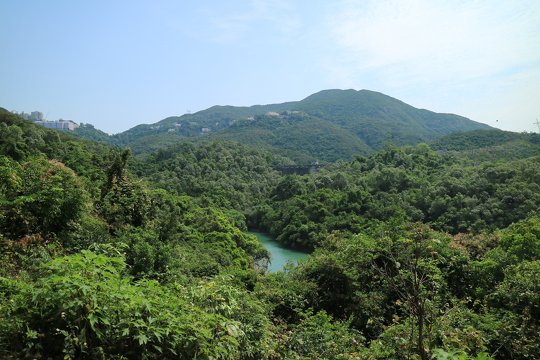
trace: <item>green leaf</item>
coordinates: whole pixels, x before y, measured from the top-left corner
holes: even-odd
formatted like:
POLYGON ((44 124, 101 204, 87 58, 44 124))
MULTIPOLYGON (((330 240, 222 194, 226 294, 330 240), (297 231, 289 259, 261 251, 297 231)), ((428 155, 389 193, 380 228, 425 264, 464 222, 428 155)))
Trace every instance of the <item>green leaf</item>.
POLYGON ((143 345, 147 343, 148 341, 148 340, 147 336, 143 334, 140 334, 134 337, 138 340, 139 344, 139 345, 143 345))

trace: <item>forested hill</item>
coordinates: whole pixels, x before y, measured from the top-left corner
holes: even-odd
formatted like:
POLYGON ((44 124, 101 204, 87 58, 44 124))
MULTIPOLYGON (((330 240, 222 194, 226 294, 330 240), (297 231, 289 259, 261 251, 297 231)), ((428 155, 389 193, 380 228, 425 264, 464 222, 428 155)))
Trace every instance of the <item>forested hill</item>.
MULTIPOLYGON (((540 156, 527 157, 538 143, 538 135, 477 131, 440 139, 437 152, 425 144, 401 147, 389 145, 371 155, 325 165, 307 175, 284 175, 275 169, 292 161, 269 150, 221 140, 179 144, 131 159, 129 150, 74 138, 71 134, 44 128, 0 108, 0 340, 0 359, 270 359, 422 359, 490 360, 495 359, 537 359, 540 352, 540 156), (314 250, 303 263, 273 274, 264 271, 270 255, 254 235, 245 232, 249 228, 267 231, 285 246, 314 250), (497 148, 501 150, 480 163, 469 152, 497 148), (514 155, 497 157, 506 148, 516 150, 514 155)), ((324 121, 322 111, 314 116, 303 112, 255 117, 254 122, 288 123, 291 128, 305 122, 324 121)), ((241 123, 229 127, 228 135, 244 131, 241 123)), ((295 152, 310 144, 297 142, 295 152)))
POLYGON ((491 130, 478 130, 462 133, 451 134, 437 140, 430 145, 433 149, 443 153, 465 157, 477 161, 494 161, 520 159, 540 155, 540 134, 530 133, 517 133, 493 129, 491 130))
MULTIPOLYGON (((129 130, 111 137, 110 141, 122 146, 129 146, 137 153, 150 151, 173 144, 182 138, 197 138, 203 136, 215 139, 225 139, 245 142, 261 146, 268 146, 324 160, 350 159, 357 154, 368 154, 380 149, 387 141, 399 145, 412 145, 422 142, 429 142, 448 134, 479 129, 491 129, 488 126, 457 115, 436 113, 426 110, 415 108, 389 96, 376 92, 365 90, 325 90, 298 101, 267 105, 257 105, 249 107, 217 106, 192 114, 170 117, 151 125, 139 125, 129 130)), ((84 136, 101 137, 102 134, 91 134, 87 132, 84 136)))

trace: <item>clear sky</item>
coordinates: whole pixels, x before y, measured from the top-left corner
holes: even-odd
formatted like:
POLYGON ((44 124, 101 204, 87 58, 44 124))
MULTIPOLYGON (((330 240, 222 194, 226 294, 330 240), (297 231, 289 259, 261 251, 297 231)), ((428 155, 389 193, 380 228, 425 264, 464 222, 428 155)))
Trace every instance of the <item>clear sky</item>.
POLYGON ((487 1, 386 0, 243 0, 202 0, 196 1, 164 0, 87 0, 0 0, 0 106, 12 110, 28 112, 39 109, 51 120, 62 118, 92 124, 108 133, 117 133, 141 123, 154 123, 168 116, 198 111, 214 105, 252 105, 298 100, 323 89, 336 88, 367 89, 382 92, 420 108, 457 114, 507 130, 520 131, 538 131, 533 122, 540 117, 540 0, 487 1))

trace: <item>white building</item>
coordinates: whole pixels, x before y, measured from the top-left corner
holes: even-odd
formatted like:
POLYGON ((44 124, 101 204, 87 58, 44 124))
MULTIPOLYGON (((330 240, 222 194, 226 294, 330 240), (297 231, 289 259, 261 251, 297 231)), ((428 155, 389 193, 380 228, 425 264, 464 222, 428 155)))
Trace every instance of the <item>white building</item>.
POLYGON ((61 120, 52 121, 48 121, 44 120, 40 121, 35 121, 36 124, 49 128, 65 131, 72 131, 79 127, 79 124, 78 124, 71 120, 67 120, 59 119, 61 120))

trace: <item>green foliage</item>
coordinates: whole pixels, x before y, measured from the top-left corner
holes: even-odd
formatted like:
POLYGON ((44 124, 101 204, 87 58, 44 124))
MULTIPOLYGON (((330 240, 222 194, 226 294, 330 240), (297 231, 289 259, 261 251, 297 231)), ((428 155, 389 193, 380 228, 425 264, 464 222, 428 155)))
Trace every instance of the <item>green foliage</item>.
POLYGON ((506 308, 522 316, 523 321, 529 321, 536 322, 539 326, 540 312, 540 260, 522 262, 518 265, 507 268, 504 280, 500 283, 495 292, 490 295, 490 300, 493 306, 506 308))
POLYGON ((352 359, 359 358, 363 349, 362 345, 363 338, 359 333, 349 330, 347 324, 333 321, 332 317, 322 311, 315 314, 307 314, 301 322, 293 327, 285 342, 284 358, 293 359, 352 359))
POLYGON ((504 279, 487 298, 490 309, 502 321, 497 329, 500 346, 498 350, 501 357, 512 357, 527 359, 534 359, 540 352, 540 343, 537 338, 540 330, 540 263, 538 259, 531 261, 525 261, 517 265, 507 267, 504 272, 504 279))
POLYGON ((128 277, 122 276, 125 266, 123 258, 100 255, 87 251, 78 254, 58 258, 44 266, 42 275, 32 283, 0 279, 0 294, 8 303, 0 308, 1 318, 10 318, 9 322, 2 321, 0 329, 2 339, 10 338, 9 343, 3 345, 6 355, 17 353, 32 357, 99 358, 105 357, 144 358, 259 358, 258 354, 268 346, 269 324, 264 315, 263 309, 252 298, 231 287, 209 283, 190 288, 178 285, 163 287, 152 281, 140 281, 134 284, 128 277))
POLYGON ((4 121, 0 125, 0 139, 2 139, 0 145, 0 152, 17 160, 23 158, 26 149, 26 145, 23 138, 23 132, 21 128, 16 125, 7 125, 4 121))
POLYGON ((107 205, 113 190, 106 195, 102 210, 106 216, 112 213, 104 211, 111 208, 119 210, 112 215, 119 213, 122 217, 105 216, 113 233, 113 242, 127 244, 126 258, 132 275, 136 277, 151 277, 166 281, 216 275, 222 272, 234 270, 251 271, 257 261, 268 257, 268 253, 254 237, 240 230, 237 226, 244 226, 237 212, 233 211, 224 212, 216 208, 199 206, 193 198, 172 196, 161 190, 150 190, 139 184, 143 201, 142 205, 137 202, 139 192, 135 193, 120 192, 126 200, 117 200, 111 205, 107 205), (142 225, 133 221, 132 211, 139 211, 145 209, 141 214, 144 221, 142 225), (120 218, 122 221, 112 221, 120 218))
POLYGON ((478 237, 460 239, 461 246, 456 246, 456 239, 431 231, 421 224, 401 229, 381 227, 370 236, 364 235, 348 236, 342 233, 332 233, 306 263, 299 266, 290 276, 299 281, 305 281, 315 287, 304 305, 329 312, 338 319, 348 319, 351 325, 368 339, 369 348, 364 355, 369 358, 407 358, 413 354, 426 358, 431 355, 443 358, 489 358, 488 353, 497 358, 532 358, 539 352, 537 337, 539 326, 538 256, 534 251, 538 218, 532 217, 509 227, 496 236, 502 239, 490 250, 479 252, 475 247, 470 258, 468 241, 477 241, 478 237), (483 296, 474 299, 480 293, 472 291, 475 286, 483 286, 483 296), (532 252, 522 251, 524 243, 532 252))
POLYGON ((301 160, 303 154, 310 159, 316 159, 324 161, 335 161, 339 159, 349 159, 355 154, 368 154, 371 149, 360 139, 338 125, 303 113, 301 115, 286 113, 282 113, 278 116, 272 116, 258 115, 252 120, 239 121, 224 131, 211 135, 211 139, 223 139, 263 147, 279 149, 295 160, 301 160))
POLYGON ((256 295, 267 303, 273 317, 276 321, 288 324, 293 324, 298 323, 310 305, 316 301, 316 284, 308 280, 304 277, 298 276, 294 274, 282 272, 268 274, 258 282, 255 291, 256 295))
POLYGON ((116 143, 115 138, 102 131, 97 129, 91 124, 85 124, 81 123, 80 126, 73 131, 74 135, 84 139, 91 140, 97 142, 105 143, 114 145, 116 143))
POLYGON ((498 247, 508 255, 508 262, 515 264, 529 260, 536 260, 540 259, 540 217, 531 217, 520 222, 513 224, 503 232, 498 247))
POLYGON ((236 359, 413 359, 535 359, 540 351, 538 339, 540 311, 540 219, 540 168, 536 150, 537 140, 534 135, 484 131, 452 136, 437 143, 438 154, 425 144, 402 148, 381 142, 394 136, 397 143, 418 143, 464 128, 478 127, 465 119, 422 112, 374 92, 326 91, 296 103, 248 108, 217 107, 192 115, 167 119, 158 125, 142 126, 109 139, 88 127, 85 135, 120 144, 136 144, 138 152, 160 147, 156 153, 131 158, 129 150, 78 140, 70 135, 39 127, 0 108, 0 262, 0 358, 162 359, 167 358, 236 359), (265 274, 262 265, 270 255, 253 235, 246 234, 248 226, 271 232, 277 240, 291 247, 315 250, 307 261, 275 274, 265 274), (353 161, 329 164, 306 176, 283 176, 273 168, 293 162, 277 154, 292 154, 298 159, 349 157, 383 147, 370 157, 356 156, 353 161), (172 142, 200 135, 202 123, 216 134, 166 148, 149 140, 172 142), (222 135, 267 147, 263 150, 215 140, 222 135), (280 147, 281 152, 270 152, 268 145, 280 147))
POLYGON ((103 196, 102 200, 97 203, 99 213, 109 225, 113 233, 126 225, 138 226, 142 226, 146 224, 150 209, 150 201, 146 189, 139 181, 130 179, 126 177, 112 182, 110 190, 103 196))
POLYGON ((540 135, 532 133, 515 133, 493 129, 491 130, 476 130, 467 132, 448 135, 432 143, 432 146, 435 150, 475 161, 495 161, 519 159, 540 155, 540 135))
POLYGON ((296 178, 285 178, 274 187, 271 206, 260 206, 253 215, 258 221, 260 227, 288 246, 309 249, 319 246, 328 232, 337 230, 355 233, 362 231, 370 232, 381 223, 393 222, 397 224, 409 221, 422 221, 436 229, 454 234, 465 232, 475 234, 506 227, 515 222, 525 218, 540 208, 540 169, 538 157, 499 164, 485 164, 478 167, 459 164, 432 151, 424 143, 411 148, 398 148, 390 146, 368 158, 358 158, 352 162, 328 166, 316 173, 296 178))
POLYGON ((239 144, 216 142, 197 146, 185 143, 160 151, 146 159, 135 172, 144 176, 155 186, 180 194, 185 194, 196 197, 200 197, 204 204, 226 208, 234 208, 240 210, 248 209, 267 196, 270 190, 279 177, 279 173, 273 170, 273 166, 287 160, 265 151, 257 150, 239 144))
POLYGON ((83 212, 87 201, 87 195, 81 187, 81 183, 73 171, 57 161, 49 161, 43 158, 36 158, 20 164, 6 157, 0 156, 0 175, 2 179, 2 185, 0 189, 0 208, 3 212, 0 216, 0 230, 9 238, 18 239, 28 235, 39 234, 46 236, 57 234, 68 227, 72 221, 77 220, 83 212))
POLYGON ((86 177, 89 181, 85 185, 90 189, 94 188, 92 182, 101 181, 102 175, 102 170, 109 147, 105 145, 75 139, 70 134, 42 127, 0 108, 0 155, 4 155, 18 161, 33 157, 44 155, 51 160, 56 159, 75 171, 77 175, 86 177))
POLYGON ((254 295, 234 286, 234 280, 231 276, 217 277, 214 281, 202 281, 197 283, 189 289, 190 293, 188 300, 201 307, 207 313, 227 318, 232 323, 227 328, 227 334, 238 339, 239 355, 235 356, 233 352, 225 352, 223 358, 235 357, 249 359, 257 359, 266 358, 275 346, 274 327, 269 320, 265 304, 259 302, 254 295))
POLYGON ((435 349, 433 358, 437 360, 490 360, 494 358, 485 353, 480 353, 474 357, 470 357, 463 351, 458 349, 450 351, 446 351, 441 349, 435 349))

